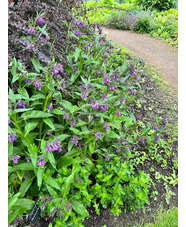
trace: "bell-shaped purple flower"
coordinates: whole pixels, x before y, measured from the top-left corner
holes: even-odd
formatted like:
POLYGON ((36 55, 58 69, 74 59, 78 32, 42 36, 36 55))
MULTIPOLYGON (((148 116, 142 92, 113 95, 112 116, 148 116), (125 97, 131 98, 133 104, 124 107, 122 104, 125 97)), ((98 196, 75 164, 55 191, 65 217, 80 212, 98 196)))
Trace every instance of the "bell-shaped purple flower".
POLYGON ((39 24, 43 24, 44 22, 43 18, 41 17, 40 16, 37 20, 38 25, 39 24))

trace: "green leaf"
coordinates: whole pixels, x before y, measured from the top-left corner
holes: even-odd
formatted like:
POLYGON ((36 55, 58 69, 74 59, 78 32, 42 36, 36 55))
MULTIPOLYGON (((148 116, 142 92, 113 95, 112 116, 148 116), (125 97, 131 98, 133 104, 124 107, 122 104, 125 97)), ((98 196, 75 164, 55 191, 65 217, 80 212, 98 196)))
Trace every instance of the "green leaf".
POLYGON ((29 178, 24 181, 21 186, 19 190, 20 193, 21 191, 21 195, 19 196, 24 197, 25 195, 25 194, 29 188, 32 183, 32 182, 34 178, 34 177, 30 178, 29 178))
POLYGON ((8 143, 8 156, 14 155, 13 154, 13 143, 8 143))
POLYGON ((24 100, 29 100, 29 95, 26 89, 24 88, 18 88, 18 93, 21 94, 22 98, 26 99, 24 100))
POLYGON ((25 129, 25 136, 37 126, 39 121, 37 119, 36 121, 26 124, 25 129))
POLYGON ((43 173, 43 180, 49 185, 59 190, 60 190, 60 188, 58 184, 49 174, 45 173, 43 173))
POLYGON ((33 164, 35 168, 37 164, 37 156, 38 150, 36 145, 31 145, 27 147, 29 148, 28 149, 31 159, 31 160, 33 164))
POLYGON ((13 197, 12 196, 9 200, 8 198, 8 210, 10 210, 16 202, 21 194, 21 192, 16 193, 13 197))
POLYGON ((79 129, 73 128, 69 128, 73 133, 77 135, 81 135, 81 131, 77 130, 79 129))
POLYGON ((58 198, 58 195, 56 191, 48 185, 46 185, 48 192, 49 190, 50 195, 54 197, 54 198, 58 198))
POLYGON ((152 127, 150 123, 148 123, 148 126, 144 127, 141 131, 140 136, 144 136, 148 134, 148 133, 151 129, 152 127))
POLYGON ((61 110, 57 109, 54 109, 54 112, 52 112, 58 115, 63 115, 61 116, 65 115, 65 112, 61 110))
POLYGON ((29 199, 23 198, 21 198, 17 200, 16 203, 13 208, 14 208, 14 210, 20 209, 22 212, 23 213, 24 213, 31 210, 35 202, 35 201, 29 199))
POLYGON ((35 69, 38 73, 40 73, 40 69, 42 69, 42 66, 40 64, 39 59, 31 59, 33 65, 35 69))
POLYGON ((43 155, 46 155, 46 149, 47 141, 46 141, 42 139, 41 142, 41 151, 43 155))
POLYGON ((82 216, 83 217, 88 217, 89 215, 88 211, 86 209, 80 201, 72 199, 69 200, 69 201, 72 205, 72 206, 76 213, 82 216))
POLYGON ((108 137, 112 138, 116 138, 119 139, 121 137, 119 135, 112 131, 108 134, 108 137))
POLYGON ((41 28, 42 27, 37 27, 35 28, 41 31, 41 32, 47 36, 49 36, 46 30, 46 25, 41 28))
POLYGON ((68 157, 72 157, 77 156, 80 154, 81 154, 81 150, 78 150, 78 148, 73 148, 73 149, 66 153, 64 156, 68 157))
POLYGON ((61 100, 63 101, 61 102, 64 108, 70 111, 72 107, 72 104, 69 102, 65 100, 61 100))
POLYGON ((9 87, 9 98, 13 101, 11 102, 15 102, 15 96, 12 89, 9 87))
POLYGON ((17 170, 34 170, 35 169, 32 163, 24 163, 20 164, 13 166, 15 167, 9 168, 9 174, 11 172, 15 172, 17 170))
POLYGON ((75 58, 75 60, 76 62, 79 57, 82 50, 80 48, 76 48, 75 53, 73 54, 75 58))
POLYGON ((47 152, 48 158, 50 162, 54 169, 55 168, 56 170, 56 162, 54 156, 52 152, 48 152, 48 154, 47 152))
POLYGON ((34 111, 30 111, 22 114, 21 117, 24 118, 28 119, 31 118, 47 118, 53 116, 50 114, 42 111, 38 111, 32 110, 34 111))
POLYGON ((19 74, 17 74, 15 70, 14 72, 12 67, 11 72, 13 76, 12 80, 12 84, 13 83, 19 79, 20 78, 19 74))
POLYGON ((73 84, 75 82, 79 75, 77 74, 72 74, 71 77, 71 84, 73 84))
POLYGON ((74 161, 75 160, 71 157, 65 156, 65 155, 61 157, 60 157, 57 162, 58 162, 58 168, 70 166, 74 161))
POLYGON ((46 97, 42 94, 38 94, 33 96, 29 99, 32 101, 34 101, 40 99, 44 99, 46 97))
POLYGON ((15 113, 27 112, 33 109, 34 108, 24 108, 22 109, 15 109, 14 112, 15 113))
POLYGON ((70 137, 70 135, 64 134, 60 135, 59 135, 54 138, 55 140, 55 138, 59 140, 61 142, 67 138, 68 137, 70 137))
POLYGON ((73 173, 68 177, 66 178, 65 182, 62 187, 62 196, 64 197, 68 195, 70 188, 71 183, 73 182, 74 174, 73 173))
POLYGON ((52 122, 49 118, 42 120, 53 130, 55 130, 55 128, 52 122))
POLYGON ((17 217, 20 211, 19 208, 18 210, 14 210, 12 213, 8 214, 8 224, 11 224, 13 220, 17 217))
POLYGON ((42 185, 42 180, 44 169, 38 168, 37 175, 37 184, 39 188, 40 189, 42 185))

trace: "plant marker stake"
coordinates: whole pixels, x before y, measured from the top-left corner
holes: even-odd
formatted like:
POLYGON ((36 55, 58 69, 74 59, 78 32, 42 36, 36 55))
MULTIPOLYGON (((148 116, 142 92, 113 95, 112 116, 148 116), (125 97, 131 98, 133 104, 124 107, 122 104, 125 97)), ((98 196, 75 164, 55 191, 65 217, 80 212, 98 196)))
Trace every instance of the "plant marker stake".
POLYGON ((38 201, 37 199, 30 213, 27 218, 29 222, 30 221, 32 224, 36 225, 37 222, 40 216, 41 210, 39 204, 37 204, 37 200, 38 201))

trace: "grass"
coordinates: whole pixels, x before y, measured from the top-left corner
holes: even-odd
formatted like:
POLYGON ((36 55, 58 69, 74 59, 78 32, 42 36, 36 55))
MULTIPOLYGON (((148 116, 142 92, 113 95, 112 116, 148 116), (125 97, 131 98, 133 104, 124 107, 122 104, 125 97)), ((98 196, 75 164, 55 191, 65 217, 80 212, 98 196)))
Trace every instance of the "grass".
POLYGON ((157 216, 155 218, 154 223, 147 223, 143 226, 146 227, 177 227, 178 225, 178 208, 176 207, 174 207, 166 211, 165 212, 161 209, 157 211, 157 216))

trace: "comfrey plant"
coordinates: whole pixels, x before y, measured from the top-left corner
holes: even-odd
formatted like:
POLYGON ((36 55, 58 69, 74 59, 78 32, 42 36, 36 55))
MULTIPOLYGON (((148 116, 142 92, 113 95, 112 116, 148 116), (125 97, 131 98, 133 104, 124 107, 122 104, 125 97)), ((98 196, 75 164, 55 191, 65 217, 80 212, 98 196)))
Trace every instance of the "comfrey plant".
MULTIPOLYGON (((149 141, 157 140, 158 131, 152 131, 150 125, 137 120, 133 114, 128 110, 128 106, 138 98, 141 93, 136 70, 131 69, 126 60, 112 67, 115 58, 112 58, 113 48, 105 38, 100 35, 88 36, 85 32, 87 25, 79 19, 72 19, 68 29, 67 40, 70 47, 65 63, 56 61, 55 56, 48 64, 44 65, 33 55, 31 60, 35 71, 30 71, 19 61, 15 58, 9 64, 10 83, 18 82, 19 87, 16 92, 9 88, 9 119, 8 123, 9 159, 9 224, 18 216, 22 217, 22 213, 28 213, 34 204, 33 198, 40 198, 39 203, 42 207, 42 217, 46 214, 54 218, 56 226, 83 226, 82 222, 89 214, 86 207, 94 206, 97 213, 99 213, 99 204, 106 208, 111 202, 112 206, 111 211, 117 215, 121 212, 120 206, 126 204, 125 209, 133 210, 144 206, 148 202, 147 197, 150 178, 143 171, 139 174, 134 172, 134 168, 130 162, 131 154, 131 147, 139 144, 139 139, 148 137, 148 133, 151 132, 149 141), (130 198, 126 195, 130 194, 130 198)), ((30 37, 34 39, 35 24, 43 24, 43 16, 38 16, 29 31, 30 37)), ((97 33, 101 34, 100 26, 97 33)))

